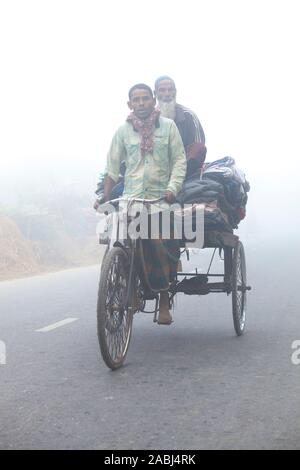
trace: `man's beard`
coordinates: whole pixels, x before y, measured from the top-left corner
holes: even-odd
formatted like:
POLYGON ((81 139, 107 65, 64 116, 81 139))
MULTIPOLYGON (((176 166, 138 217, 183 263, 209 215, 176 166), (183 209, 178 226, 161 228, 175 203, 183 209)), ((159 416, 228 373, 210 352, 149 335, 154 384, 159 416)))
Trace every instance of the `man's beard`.
POLYGON ((174 98, 172 101, 165 102, 163 101, 159 101, 159 107, 161 114, 161 116, 174 120, 176 116, 176 102, 174 98))

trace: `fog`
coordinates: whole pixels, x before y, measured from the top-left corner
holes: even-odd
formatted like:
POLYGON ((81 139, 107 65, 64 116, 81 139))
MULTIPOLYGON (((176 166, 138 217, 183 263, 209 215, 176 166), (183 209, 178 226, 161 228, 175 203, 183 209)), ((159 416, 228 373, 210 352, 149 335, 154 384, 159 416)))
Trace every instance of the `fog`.
POLYGON ((33 203, 46 194, 64 198, 64 192, 86 196, 86 206, 92 206, 98 173, 104 169, 106 155, 113 133, 128 115, 127 100, 128 89, 135 83, 142 81, 152 86, 159 75, 167 74, 174 78, 177 86, 177 100, 197 113, 206 133, 208 162, 230 154, 246 174, 251 186, 247 217, 240 225, 240 234, 251 243, 278 240, 298 240, 299 230, 299 91, 300 75, 299 71, 298 46, 300 42, 296 1, 188 0, 184 3, 172 0, 146 2, 134 0, 102 2, 94 1, 24 1, 13 0, 0 3, 0 92, 1 158, 0 191, 1 208, 33 203))

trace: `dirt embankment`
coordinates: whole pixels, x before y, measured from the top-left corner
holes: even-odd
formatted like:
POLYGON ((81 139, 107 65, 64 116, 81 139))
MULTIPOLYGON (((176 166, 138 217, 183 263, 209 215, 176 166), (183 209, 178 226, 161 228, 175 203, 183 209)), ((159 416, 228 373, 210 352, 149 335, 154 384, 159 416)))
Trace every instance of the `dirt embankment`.
POLYGON ((4 216, 0 216, 0 280, 18 276, 21 275, 25 275, 34 274, 39 272, 39 266, 34 253, 33 248, 24 237, 16 223, 8 217, 4 216))
POLYGON ((0 215, 0 280, 3 280, 33 275, 45 272, 54 271, 71 267, 83 266, 100 262, 101 254, 101 250, 97 242, 96 234, 93 234, 95 222, 91 214, 82 222, 85 228, 89 217, 90 229, 81 230, 66 226, 66 220, 62 223, 58 221, 56 217, 38 217, 21 219, 0 215))

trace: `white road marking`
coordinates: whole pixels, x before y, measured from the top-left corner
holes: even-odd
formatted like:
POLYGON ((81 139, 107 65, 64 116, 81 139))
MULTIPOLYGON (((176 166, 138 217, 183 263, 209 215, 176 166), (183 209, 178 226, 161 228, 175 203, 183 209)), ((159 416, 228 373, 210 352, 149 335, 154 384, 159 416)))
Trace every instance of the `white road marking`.
POLYGON ((78 320, 78 318, 71 318, 71 317, 47 326, 43 328, 35 330, 37 332, 48 332, 60 327, 78 320))

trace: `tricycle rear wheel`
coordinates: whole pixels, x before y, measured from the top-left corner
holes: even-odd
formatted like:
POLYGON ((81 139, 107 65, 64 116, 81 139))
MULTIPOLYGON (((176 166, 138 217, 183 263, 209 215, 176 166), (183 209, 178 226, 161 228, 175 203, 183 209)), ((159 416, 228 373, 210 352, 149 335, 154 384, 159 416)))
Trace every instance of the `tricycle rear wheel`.
POLYGON ((246 321, 246 295, 247 291, 246 268, 245 254, 243 244, 239 241, 233 252, 232 275, 232 309, 233 319, 235 331, 238 336, 242 335, 244 332, 246 321))

